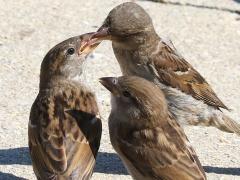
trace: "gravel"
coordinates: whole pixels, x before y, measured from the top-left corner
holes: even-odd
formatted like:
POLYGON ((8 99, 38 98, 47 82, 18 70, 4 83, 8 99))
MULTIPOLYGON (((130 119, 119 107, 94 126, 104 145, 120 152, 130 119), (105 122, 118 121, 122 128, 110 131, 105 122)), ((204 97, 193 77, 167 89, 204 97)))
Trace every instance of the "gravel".
MULTIPOLYGON (((0 180, 35 179, 28 154, 27 141, 27 127, 30 108, 38 92, 40 62, 48 50, 57 43, 69 37, 96 30, 111 9, 124 1, 116 0, 104 0, 98 1, 92 0, 44 1, 24 0, 18 1, 0 0, 0 15, 1 21, 0 32, 0 85, 1 89, 0 100, 0 180)), ((157 31, 160 35, 171 39, 179 51, 208 81, 221 99, 232 111, 225 112, 240 123, 240 108, 240 96, 239 92, 240 86, 240 17, 236 10, 240 10, 239 1, 225 0, 183 0, 181 1, 172 1, 168 4, 164 4, 147 1, 137 1, 151 16, 157 31), (219 10, 223 8, 232 10, 231 11, 219 10)), ((98 78, 104 76, 116 76, 121 74, 109 42, 104 42, 89 58, 89 83, 97 93, 99 104, 103 118, 103 132, 100 150, 94 175, 92 179, 97 180, 105 179, 124 180, 131 179, 111 146, 108 134, 107 119, 110 109, 109 94, 98 82, 98 78)), ((236 135, 224 133, 214 128, 186 127, 186 132, 198 154, 210 180, 240 180, 240 138, 236 135)))

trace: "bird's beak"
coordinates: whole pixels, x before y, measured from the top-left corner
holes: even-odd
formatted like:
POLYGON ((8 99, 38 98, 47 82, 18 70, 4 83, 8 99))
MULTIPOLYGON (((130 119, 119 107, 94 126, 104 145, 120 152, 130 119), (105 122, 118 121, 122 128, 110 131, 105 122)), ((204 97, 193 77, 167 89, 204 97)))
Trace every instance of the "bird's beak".
POLYGON ((111 35, 109 33, 109 28, 103 26, 99 28, 97 32, 93 33, 88 40, 89 41, 87 41, 81 46, 80 51, 81 53, 86 52, 88 52, 93 46, 94 48, 94 49, 104 40, 111 40, 111 35))
POLYGON ((104 26, 100 27, 96 33, 94 33, 92 37, 91 38, 91 39, 96 41, 99 42, 103 41, 104 40, 111 40, 111 36, 109 32, 109 28, 104 26))
POLYGON ((95 33, 96 32, 92 32, 84 34, 83 34, 79 36, 79 39, 81 43, 79 48, 78 51, 78 55, 81 55, 86 56, 94 50, 100 43, 88 44, 88 42, 95 33))
POLYGON ((110 91, 113 95, 117 96, 119 95, 118 86, 118 78, 114 77, 102 77, 104 78, 100 78, 99 81, 104 87, 110 91))
POLYGON ((79 54, 87 55, 93 51, 100 43, 98 43, 90 44, 89 46, 88 41, 84 41, 84 43, 83 41, 79 49, 79 54))

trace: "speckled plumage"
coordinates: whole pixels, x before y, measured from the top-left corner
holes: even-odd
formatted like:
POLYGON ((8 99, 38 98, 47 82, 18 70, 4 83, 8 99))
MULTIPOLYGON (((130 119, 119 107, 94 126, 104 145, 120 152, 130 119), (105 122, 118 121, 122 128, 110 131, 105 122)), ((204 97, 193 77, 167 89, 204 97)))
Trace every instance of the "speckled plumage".
POLYGON ((189 142, 183 130, 168 110, 167 102, 162 91, 155 85, 149 81, 139 77, 129 76, 124 76, 119 78, 102 78, 100 82, 112 93, 112 109, 109 118, 109 128, 111 143, 123 162, 127 169, 134 179, 139 180, 156 180, 154 179, 173 180, 177 179, 186 180, 205 180, 206 176, 195 152, 189 142))
POLYGON ((240 135, 240 125, 233 120, 222 113, 220 108, 228 109, 217 96, 211 87, 203 77, 180 55, 178 53, 171 42, 167 42, 160 38, 155 31, 150 16, 146 13, 142 7, 134 3, 128 2, 115 7, 109 14, 103 24, 95 35, 92 36, 91 40, 92 42, 106 39, 112 40, 112 46, 116 57, 120 66, 123 75, 134 75, 142 77, 156 83, 163 91, 168 102, 169 108, 172 113, 182 125, 192 125, 213 126, 224 131, 234 133, 240 135))
POLYGON ((99 114, 95 95, 82 83, 71 79, 76 75, 81 75, 82 69, 82 64, 85 60, 86 54, 79 55, 78 50, 83 39, 89 37, 88 35, 83 35, 77 37, 71 38, 57 45, 47 54, 42 63, 40 78, 40 89, 37 97, 31 108, 28 130, 30 155, 33 163, 33 168, 38 180, 85 180, 90 179, 94 168, 97 154, 100 143, 102 128, 101 121, 98 116, 99 114), (75 48, 74 54, 68 54, 69 48, 75 48))

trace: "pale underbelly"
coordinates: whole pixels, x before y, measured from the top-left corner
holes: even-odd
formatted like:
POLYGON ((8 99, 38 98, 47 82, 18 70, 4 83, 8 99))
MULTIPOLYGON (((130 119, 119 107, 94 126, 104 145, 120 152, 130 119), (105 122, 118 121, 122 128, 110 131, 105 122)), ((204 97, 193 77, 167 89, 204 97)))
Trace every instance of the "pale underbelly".
POLYGON ((133 75, 141 77, 150 81, 158 85, 163 92, 165 96, 168 103, 168 106, 169 110, 179 123, 179 124, 184 125, 204 125, 202 126, 208 125, 209 122, 208 122, 211 117, 216 116, 214 115, 221 112, 213 107, 209 106, 202 101, 201 100, 197 100, 191 96, 182 92, 176 88, 174 88, 167 86, 163 84, 155 77, 148 72, 146 72, 146 69, 137 69, 137 67, 134 71, 133 67, 130 72, 128 68, 128 70, 122 71, 123 75, 133 75))

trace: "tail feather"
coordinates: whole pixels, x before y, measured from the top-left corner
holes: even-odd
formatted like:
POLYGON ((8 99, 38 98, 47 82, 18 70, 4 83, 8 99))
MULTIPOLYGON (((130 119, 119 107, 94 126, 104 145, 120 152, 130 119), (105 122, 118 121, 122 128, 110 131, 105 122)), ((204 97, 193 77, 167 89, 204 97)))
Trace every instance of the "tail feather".
POLYGON ((211 119, 211 125, 219 129, 219 130, 231 133, 234 133, 240 136, 240 124, 234 121, 234 120, 227 116, 222 113, 220 114, 219 114, 211 119))

